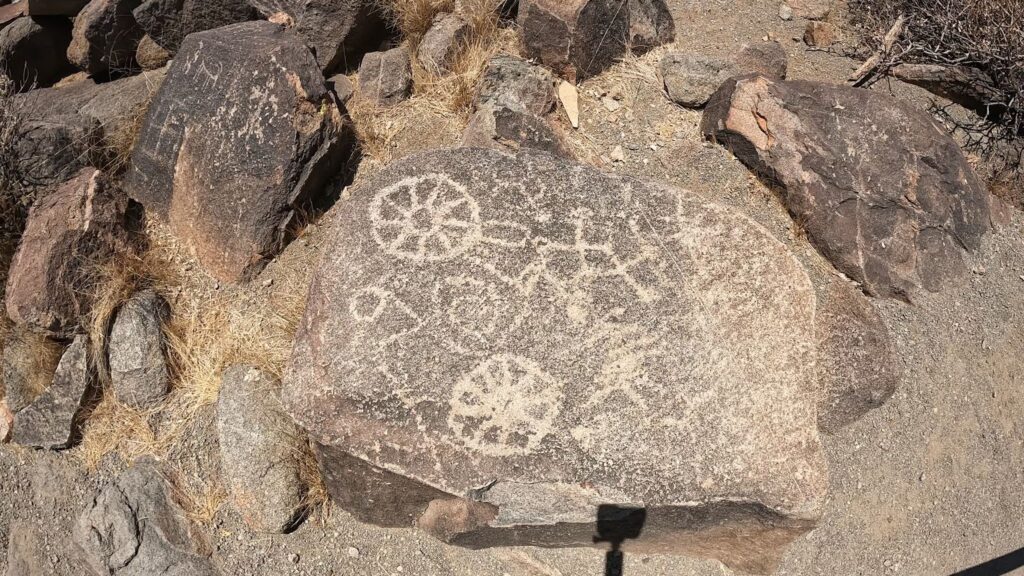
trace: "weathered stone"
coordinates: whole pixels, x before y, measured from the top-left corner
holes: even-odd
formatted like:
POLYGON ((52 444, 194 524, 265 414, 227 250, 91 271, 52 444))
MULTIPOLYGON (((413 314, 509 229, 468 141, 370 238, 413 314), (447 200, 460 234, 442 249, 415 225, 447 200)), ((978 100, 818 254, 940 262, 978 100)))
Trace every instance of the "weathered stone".
POLYGON ((15 326, 4 342, 2 358, 2 385, 7 407, 15 413, 28 406, 51 384, 62 350, 60 345, 21 326, 15 326))
POLYGON ((629 11, 629 20, 628 43, 630 48, 634 53, 642 54, 658 46, 673 42, 675 38, 675 30, 674 21, 665 0, 627 0, 629 11))
POLYGON ((430 73, 439 75, 449 71, 468 41, 471 31, 469 23, 459 16, 451 13, 442 13, 435 16, 431 26, 424 35, 417 50, 417 60, 430 73))
POLYGON ((339 104, 345 106, 355 93, 355 85, 351 79, 346 75, 342 74, 337 74, 326 80, 328 86, 333 92, 339 104))
POLYGON ((659 68, 669 99, 683 107, 696 108, 703 107, 725 80, 740 72, 733 61, 692 53, 679 53, 673 52, 665 55, 659 64, 659 68))
POLYGON ((633 549, 712 556, 746 571, 769 571, 788 542, 812 526, 821 513, 827 482, 817 429, 813 290, 805 271, 785 247, 750 219, 684 191, 612 176, 541 153, 508 154, 465 148, 427 152, 395 162, 353 191, 339 213, 332 241, 313 279, 282 391, 286 409, 317 443, 325 478, 334 500, 361 519, 392 525, 444 526, 437 534, 458 545, 590 546, 600 504, 646 505, 650 521, 633 549))
POLYGON ((836 30, 835 26, 827 22, 812 21, 808 23, 803 36, 803 40, 808 46, 815 47, 826 48, 832 45, 836 40, 836 30))
POLYGON ((170 310, 166 301, 153 290, 146 290, 132 296, 117 313, 109 335, 108 356, 111 383, 115 395, 118 400, 132 407, 144 409, 153 407, 165 397, 169 389, 170 380, 165 352, 163 325, 169 318, 170 310))
POLYGON ((15 4, 2 5, 0 2, 0 30, 1 30, 23 16, 27 15, 26 10, 27 3, 23 1, 15 4))
POLYGON ((537 60, 570 82, 576 83, 597 74, 611 65, 626 52, 630 23, 630 9, 622 4, 628 0, 522 0, 520 7, 518 21, 520 33, 527 57, 537 60))
POLYGON ((13 442, 21 445, 52 449, 62 449, 72 446, 79 440, 85 416, 99 398, 99 389, 96 383, 95 374, 89 353, 87 336, 77 336, 64 352, 56 369, 52 384, 29 405, 16 414, 11 436, 13 442))
POLYGON ((286 13, 294 23, 295 29, 314 53, 318 62, 325 73, 353 69, 364 53, 377 48, 386 36, 386 27, 380 11, 373 0, 249 0, 265 16, 271 17, 276 13, 286 13))
POLYGON ((976 250, 989 226, 989 195, 957 145, 929 115, 884 93, 820 83, 799 81, 773 82, 758 76, 731 79, 716 93, 704 114, 702 132, 731 150, 744 163, 782 189, 784 201, 813 244, 839 270, 860 283, 870 295, 908 299, 919 286, 934 292, 947 280, 964 273, 961 252, 976 250))
POLYGON ((393 105, 405 100, 411 95, 412 87, 412 71, 410 57, 404 46, 382 52, 373 52, 365 55, 359 67, 358 76, 360 92, 362 96, 379 105, 386 106, 393 105))
POLYGON ((779 14, 779 18, 785 21, 790 21, 793 17, 793 11, 791 7, 785 3, 780 4, 778 14, 779 14))
POLYGON ((171 58, 171 54, 146 35, 139 41, 135 57, 138 64, 143 70, 155 70, 164 67, 171 58))
POLYGON ((743 45, 735 58, 737 69, 742 73, 757 73, 774 80, 784 80, 787 74, 788 64, 788 56, 782 45, 776 41, 762 41, 743 45))
POLYGON ((305 491, 300 476, 300 457, 305 449, 304 436, 281 405, 278 395, 278 384, 273 377, 251 366, 235 365, 225 371, 217 407, 222 469, 229 484, 232 502, 247 524, 254 530, 271 533, 281 533, 293 528, 303 513, 302 501, 305 491))
POLYGON ((158 574, 173 576, 215 576, 217 572, 211 561, 200 553, 199 532, 192 529, 184 512, 172 497, 172 488, 154 459, 145 456, 114 481, 99 491, 80 516, 73 530, 73 542, 87 565, 98 576, 148 576, 158 574))
POLYGON ((132 12, 138 5, 140 0, 92 0, 75 19, 71 42, 68 51, 68 59, 81 70, 95 76, 114 71, 123 71, 132 69, 135 65, 134 57, 140 40, 145 34, 133 18, 132 12))
POLYGON ((990 76, 978 69, 966 66, 948 66, 928 64, 901 64, 891 69, 891 74, 902 81, 916 85, 973 111, 984 118, 996 120, 1006 113, 1005 94, 998 89, 990 76))
POLYGON ((97 270, 117 249, 127 248, 126 202, 117 190, 109 185, 105 177, 96 169, 85 169, 71 180, 41 198, 30 210, 25 231, 10 267, 5 296, 8 316, 15 322, 54 337, 69 338, 79 330, 90 312, 92 303, 91 286, 97 270))
POLYGON ((827 287, 819 301, 816 323, 819 342, 819 382, 822 395, 818 412, 819 429, 830 434, 855 421, 872 409, 879 407, 894 394, 900 377, 900 372, 886 327, 868 299, 850 284, 835 282, 827 287))
POLYGON ((800 17, 815 20, 820 20, 826 18, 831 11, 832 5, 832 0, 787 0, 788 5, 791 7, 793 14, 800 17))
POLYGON ((249 22, 191 35, 182 45, 146 115, 125 182, 127 192, 151 214, 168 221, 173 232, 190 246, 206 270, 222 281, 248 280, 283 246, 294 211, 324 189, 327 180, 334 175, 345 154, 342 117, 309 50, 295 33, 271 22, 249 22))
POLYGON ((555 90, 556 80, 547 69, 511 55, 503 54, 491 57, 481 77, 477 99, 477 106, 481 108, 485 106, 504 107, 514 111, 540 116, 551 112, 556 106, 555 90))
POLYGON ((488 148, 510 152, 515 152, 522 148, 541 150, 560 156, 571 157, 562 138, 543 118, 506 107, 484 106, 472 116, 463 134, 462 141, 463 146, 488 148))
POLYGON ((35 87, 44 87, 51 86, 65 76, 74 72, 74 68, 67 58, 67 48, 71 41, 72 24, 67 18, 55 17, 25 17, 18 18, 0 31, 0 62, 4 63, 3 71, 13 83, 16 91, 20 91, 35 87))
POLYGON ((194 33, 220 28, 233 24, 259 19, 260 13, 245 0, 146 0, 133 11, 133 15, 141 28, 158 45, 173 55, 177 53, 185 38, 194 33))
POLYGON ((39 119, 22 119, 16 127, 18 137, 13 144, 13 153, 20 180, 26 185, 34 187, 58 185, 66 181, 95 162, 99 145, 102 140, 102 127, 95 119, 72 113, 39 119))

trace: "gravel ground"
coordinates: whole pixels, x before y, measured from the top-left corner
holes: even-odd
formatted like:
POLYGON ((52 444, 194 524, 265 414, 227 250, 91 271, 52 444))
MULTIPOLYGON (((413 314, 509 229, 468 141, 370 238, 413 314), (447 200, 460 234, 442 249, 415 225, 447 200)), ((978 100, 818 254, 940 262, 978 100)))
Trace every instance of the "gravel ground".
MULTIPOLYGON (((831 472, 832 490, 823 522, 789 549, 779 573, 787 575, 840 574, 947 574, 1024 547, 1024 313, 1024 217, 1017 211, 1009 224, 992 233, 968 265, 974 272, 939 293, 922 295, 912 304, 874 300, 894 339, 904 378, 889 403, 824 441, 831 472)), ((575 150, 606 170, 668 182, 741 210, 767 227, 800 257, 818 287, 839 280, 829 265, 799 236, 778 200, 723 149, 703 143, 696 132, 700 113, 680 109, 664 99, 653 71, 659 52, 586 82, 581 88, 582 128, 567 135, 575 150), (599 101, 602 94, 617 95, 624 106, 612 113, 599 101), (615 146, 623 147, 624 161, 612 163, 608 158, 615 146)), ((596 550, 499 549, 472 551, 446 546, 413 529, 383 529, 358 523, 342 510, 311 519, 290 535, 268 536, 250 533, 230 506, 223 506, 207 528, 215 558, 225 575, 477 575, 586 576, 603 574, 603 552, 596 550)), ((26 551, 36 572, 19 570, 0 555, 0 574, 82 575, 70 541, 71 525, 98 483, 122 465, 112 461, 98 474, 86 475, 74 450, 56 455, 5 446, 0 449, 0 540, 26 551)), ((841 82, 859 63, 833 53, 808 50, 798 41, 806 21, 780 21, 775 2, 748 0, 676 0, 671 3, 677 24, 677 46, 725 56, 743 43, 771 36, 780 40, 790 55, 790 77, 841 82)), ((625 575, 730 574, 720 563, 673 557, 632 555, 626 546, 625 575)), ((313 265, 327 225, 325 220, 265 272, 266 278, 313 265)), ((197 427, 196 456, 176 455, 207 475, 217 470, 215 439, 209 422, 197 427)), ((928 101, 920 90, 896 84, 880 87, 925 107, 928 101)), ((423 148, 422 125, 408 141, 423 148)), ((439 130, 446 137, 435 145, 450 144, 457 131, 439 130)), ((407 151, 400 134, 398 155, 407 151)))

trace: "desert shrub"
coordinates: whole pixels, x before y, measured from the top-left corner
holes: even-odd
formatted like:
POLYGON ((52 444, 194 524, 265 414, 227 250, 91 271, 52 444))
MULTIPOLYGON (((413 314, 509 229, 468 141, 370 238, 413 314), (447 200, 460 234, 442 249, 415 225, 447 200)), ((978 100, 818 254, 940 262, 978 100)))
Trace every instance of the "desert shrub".
POLYGON ((987 75, 999 97, 980 118, 972 120, 950 114, 948 109, 936 106, 935 110, 951 128, 962 136, 968 150, 990 158, 997 157, 1001 164, 994 171, 1014 172, 1018 181, 1022 179, 1024 152, 1024 0, 850 0, 849 7, 853 23, 861 32, 868 51, 884 54, 877 68, 881 76, 901 63, 970 67, 987 75), (905 19, 905 28, 889 50, 883 50, 884 36, 901 16, 905 19))

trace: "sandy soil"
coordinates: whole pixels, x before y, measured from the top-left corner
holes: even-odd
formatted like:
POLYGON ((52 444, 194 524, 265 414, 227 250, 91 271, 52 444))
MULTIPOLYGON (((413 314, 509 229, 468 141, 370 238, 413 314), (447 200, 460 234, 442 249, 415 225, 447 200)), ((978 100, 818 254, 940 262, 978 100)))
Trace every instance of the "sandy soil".
MULTIPOLYGON (((992 233, 969 265, 974 272, 940 293, 923 295, 912 305, 874 300, 894 339, 904 378, 889 403, 825 441, 833 490, 819 528, 797 541, 788 551, 779 574, 947 574, 1024 547, 1024 311, 1024 217, 1014 211, 1011 223, 992 233)), ((566 131, 575 151, 604 169, 684 187, 750 215, 787 243, 806 265, 817 287, 840 280, 829 265, 799 236, 778 200, 724 149, 701 142, 696 130, 701 114, 671 105, 663 96, 653 71, 660 51, 588 81, 581 88, 581 129, 566 131), (624 107, 611 113, 599 100, 605 93, 619 96, 624 107), (624 149, 624 162, 606 159, 617 145, 624 149)), ((476 552, 447 546, 413 529, 382 529, 358 523, 341 510, 309 520, 291 535, 269 536, 250 533, 230 506, 222 506, 208 527, 211 548, 224 575, 461 575, 586 576, 604 574, 602 550, 495 549, 476 552)), ((8 446, 0 447, 0 544, 14 537, 35 556, 42 574, 82 575, 70 543, 70 526, 97 484, 124 463, 106 462, 98 474, 86 475, 75 450, 55 455, 8 446)), ((758 0, 673 0, 679 47, 724 55, 767 34, 782 41, 790 56, 790 77, 841 82, 859 63, 833 53, 807 50, 799 41, 805 21, 780 21, 777 2, 758 0)), ((263 274, 287 287, 312 269, 331 219, 330 212, 263 274)), ((730 574, 720 563, 695 559, 630 554, 627 544, 625 575, 730 574)), ((202 418, 186 453, 174 455, 199 481, 218 472, 212 418, 202 418)), ((397 156, 423 147, 431 126, 419 125, 395 136, 397 156)), ((921 91, 901 85, 879 86, 924 107, 928 100, 921 91)), ((433 145, 450 145, 458 132, 449 126, 432 132, 444 136, 426 141, 433 145)), ((266 284, 254 281, 250 296, 258 299, 266 284)), ((0 574, 7 570, 7 561, 0 555, 0 574)))

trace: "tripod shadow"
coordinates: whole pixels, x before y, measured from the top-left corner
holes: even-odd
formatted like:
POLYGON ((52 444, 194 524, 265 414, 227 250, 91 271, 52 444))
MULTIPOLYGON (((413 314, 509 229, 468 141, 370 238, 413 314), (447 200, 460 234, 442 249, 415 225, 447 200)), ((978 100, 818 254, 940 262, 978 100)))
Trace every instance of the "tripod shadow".
POLYGON ((623 576, 624 556, 620 545, 627 539, 635 539, 639 537, 646 520, 646 510, 642 508, 630 508, 613 505, 600 505, 598 509, 598 516, 596 526, 597 533, 593 538, 594 543, 607 542, 611 544, 610 550, 606 553, 605 566, 605 576, 623 576))

